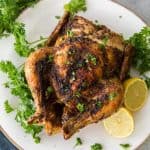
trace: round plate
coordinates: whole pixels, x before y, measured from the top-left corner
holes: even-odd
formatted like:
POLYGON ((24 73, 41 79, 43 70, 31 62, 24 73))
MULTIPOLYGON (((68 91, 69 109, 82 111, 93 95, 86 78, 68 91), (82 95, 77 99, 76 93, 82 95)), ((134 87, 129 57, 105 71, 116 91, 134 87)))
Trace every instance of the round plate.
MULTIPOLYGON (((43 131, 41 134, 41 144, 35 144, 31 136, 25 133, 18 123, 14 120, 15 112, 11 113, 9 115, 5 113, 3 105, 4 101, 7 99, 15 106, 17 102, 16 98, 11 95, 8 89, 5 89, 2 85, 2 83, 6 82, 7 78, 1 72, 0 85, 0 122, 1 126, 7 133, 9 137, 15 141, 18 145, 24 149, 29 150, 34 150, 32 149, 41 150, 49 149, 54 150, 72 150, 75 143, 76 137, 80 137, 84 143, 79 149, 84 150, 89 150, 91 145, 97 142, 103 144, 105 150, 120 150, 121 148, 118 144, 125 143, 129 143, 132 145, 132 149, 134 149, 143 142, 150 132, 150 118, 149 120, 150 112, 150 97, 144 107, 139 111, 133 114, 135 122, 135 128, 134 132, 130 137, 122 139, 117 139, 110 136, 105 130, 101 122, 94 124, 88 126, 82 129, 68 140, 64 140, 62 135, 58 134, 53 136, 47 136, 43 131)), ((79 14, 90 20, 98 20, 100 24, 104 24, 114 31, 122 33, 125 38, 127 38, 140 30, 145 25, 143 21, 128 10, 121 6, 111 1, 105 0, 87 0, 88 8, 86 13, 79 14)), ((27 37, 30 41, 38 39, 41 35, 44 36, 48 36, 56 25, 58 20, 54 17, 63 14, 63 6, 66 1, 64 0, 43 0, 37 4, 34 8, 30 8, 23 12, 23 14, 18 19, 26 24, 27 37)), ((0 40, 0 59, 12 60, 16 65, 20 65, 23 61, 23 59, 16 55, 16 53, 12 50, 14 41, 12 36, 7 38, 0 40)))

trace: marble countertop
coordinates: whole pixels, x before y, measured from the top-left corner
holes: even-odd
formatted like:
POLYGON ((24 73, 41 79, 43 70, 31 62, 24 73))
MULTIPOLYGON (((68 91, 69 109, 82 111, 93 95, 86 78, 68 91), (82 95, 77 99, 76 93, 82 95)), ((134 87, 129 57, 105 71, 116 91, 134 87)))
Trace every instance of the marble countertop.
MULTIPOLYGON (((112 0, 119 3, 123 5, 134 12, 140 17, 149 25, 150 25, 150 0, 112 0)), ((0 150, 17 150, 5 137, 0 131, 0 150)), ((137 149, 138 150, 150 150, 150 137, 137 149)))

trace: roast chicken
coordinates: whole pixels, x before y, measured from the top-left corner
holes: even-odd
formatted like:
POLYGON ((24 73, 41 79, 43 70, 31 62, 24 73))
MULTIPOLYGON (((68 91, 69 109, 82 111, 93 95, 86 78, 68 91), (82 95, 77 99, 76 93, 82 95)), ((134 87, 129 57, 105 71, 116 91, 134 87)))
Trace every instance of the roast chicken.
POLYGON ((46 46, 32 53, 28 58, 25 64, 25 75, 35 103, 36 109, 35 113, 28 121, 28 123, 33 124, 33 123, 43 125, 47 133, 51 135, 59 132, 63 133, 65 139, 69 138, 80 129, 89 124, 94 123, 111 115, 121 106, 123 97, 123 89, 122 82, 127 76, 133 53, 133 48, 123 40, 122 36, 112 31, 105 26, 101 25, 97 25, 82 17, 76 16, 70 18, 68 13, 65 13, 47 42, 46 46))

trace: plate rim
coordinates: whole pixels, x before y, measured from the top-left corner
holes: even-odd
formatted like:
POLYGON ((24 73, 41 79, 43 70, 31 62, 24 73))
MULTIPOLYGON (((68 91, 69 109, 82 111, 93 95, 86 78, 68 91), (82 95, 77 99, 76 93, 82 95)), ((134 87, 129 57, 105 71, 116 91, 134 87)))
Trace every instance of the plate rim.
MULTIPOLYGON (((133 10, 132 8, 128 8, 128 7, 124 5, 119 2, 117 2, 114 0, 109 0, 113 3, 114 3, 119 6, 124 8, 129 11, 137 17, 147 26, 149 25, 147 21, 133 10)), ((0 125, 0 131, 3 133, 7 140, 9 140, 9 142, 15 146, 18 150, 23 150, 23 148, 14 140, 8 135, 7 131, 5 131, 3 127, 0 125)), ((135 147, 135 150, 141 146, 150 136, 150 132, 149 135, 145 138, 143 139, 145 140, 141 140, 143 141, 136 146, 138 147, 135 147)), ((28 8, 24 10, 23 11, 19 16, 25 11, 28 9, 28 8)))

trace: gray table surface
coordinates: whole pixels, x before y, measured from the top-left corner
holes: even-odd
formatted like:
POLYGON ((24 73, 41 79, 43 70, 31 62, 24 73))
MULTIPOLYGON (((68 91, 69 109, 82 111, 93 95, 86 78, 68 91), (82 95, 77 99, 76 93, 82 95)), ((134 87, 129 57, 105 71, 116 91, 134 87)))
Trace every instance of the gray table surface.
MULTIPOLYGON (((125 6, 133 11, 139 16, 149 25, 150 25, 150 0, 112 0, 119 3, 125 6)), ((4 136, 1 132, 0 134, 0 150, 16 150, 16 148, 12 146, 9 142, 4 136)), ((137 149, 138 150, 150 150, 150 137, 137 149)))

